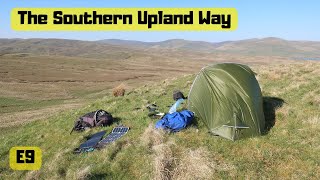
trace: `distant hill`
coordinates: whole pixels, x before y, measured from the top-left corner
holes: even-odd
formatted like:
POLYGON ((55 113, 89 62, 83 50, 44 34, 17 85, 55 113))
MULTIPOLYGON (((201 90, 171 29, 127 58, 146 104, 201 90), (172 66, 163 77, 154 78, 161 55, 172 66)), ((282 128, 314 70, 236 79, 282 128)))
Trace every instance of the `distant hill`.
POLYGON ((146 42, 138 41, 124 40, 108 39, 106 40, 101 40, 97 42, 99 42, 112 45, 119 45, 124 46, 141 49, 141 48, 148 49, 164 49, 181 50, 206 51, 210 51, 212 50, 217 46, 213 43, 212 43, 201 41, 191 41, 180 39, 172 39, 164 41, 158 42, 146 42))
POLYGON ((289 56, 320 56, 320 42, 306 41, 290 41, 282 39, 276 38, 264 38, 262 39, 253 39, 238 41, 234 41, 222 44, 216 48, 216 50, 225 52, 245 54, 252 55, 266 55, 289 56))
POLYGON ((120 46, 128 46, 132 48, 136 47, 137 48, 148 48, 152 46, 152 44, 156 44, 151 42, 146 42, 130 40, 113 39, 104 39, 106 40, 101 40, 95 41, 103 44, 115 45, 120 46))
POLYGON ((209 52, 214 49, 218 46, 214 43, 207 42, 203 41, 192 41, 180 39, 172 39, 164 41, 156 42, 145 42, 139 41, 125 40, 109 39, 105 39, 107 40, 102 40, 98 41, 98 42, 111 45, 119 45, 133 48, 142 49, 162 49, 183 50, 203 51, 207 51, 209 52))
POLYGON ((38 55, 62 56, 99 58, 107 58, 124 59, 129 55, 132 50, 128 48, 124 47, 119 48, 118 46, 114 45, 103 44, 95 42, 87 41, 72 40, 62 39, 0 39, 0 55, 20 53, 24 53, 38 55))
POLYGON ((312 41, 291 41, 272 37, 269 38, 240 40, 238 41, 230 41, 215 43, 200 41, 192 41, 180 39, 174 39, 158 42, 147 42, 127 40, 110 39, 95 41, 85 41, 61 39, 0 39, 0 54, 25 53, 40 54, 66 56, 76 56, 95 58, 100 58, 111 57, 117 59, 122 59, 134 55, 139 54, 143 55, 167 52, 176 52, 181 51, 181 53, 189 52, 190 53, 220 53, 246 55, 271 56, 298 57, 320 57, 320 42, 312 41))
POLYGON ((238 41, 229 41, 216 43, 212 43, 203 41, 191 41, 179 39, 175 39, 158 42, 149 42, 118 40, 101 40, 98 42, 113 45, 122 45, 120 46, 148 49, 163 49, 182 50, 202 52, 210 52, 227 53, 247 55, 287 56, 291 57, 296 56, 320 56, 320 42, 312 41, 290 41, 278 38, 270 37, 269 38, 240 40, 238 41))

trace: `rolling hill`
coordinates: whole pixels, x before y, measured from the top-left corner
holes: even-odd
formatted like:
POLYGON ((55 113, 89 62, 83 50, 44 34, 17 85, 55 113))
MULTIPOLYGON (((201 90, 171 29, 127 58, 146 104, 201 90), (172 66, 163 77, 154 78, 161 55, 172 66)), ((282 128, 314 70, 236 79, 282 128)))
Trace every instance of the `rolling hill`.
POLYGON ((127 40, 110 39, 95 41, 84 41, 60 39, 0 39, 0 55, 16 53, 30 53, 43 55, 66 56, 70 56, 94 58, 109 58, 118 59, 129 58, 133 55, 149 56, 152 54, 180 52, 191 54, 196 53, 208 54, 217 53, 256 56, 279 56, 295 58, 300 57, 320 57, 320 42, 312 41, 292 41, 270 37, 271 38, 253 39, 249 39, 245 40, 220 42, 216 43, 200 41, 191 41, 180 39, 174 39, 158 42, 147 42, 127 40))
POLYGON ((124 59, 130 56, 131 49, 128 49, 124 47, 119 48, 118 46, 100 44, 95 42, 85 41, 72 40, 56 39, 0 39, 0 53, 2 56, 8 54, 42 55, 53 56, 59 56, 80 57, 99 58, 103 58, 124 59))
POLYGON ((180 39, 176 39, 159 42, 142 42, 136 41, 114 40, 101 40, 97 42, 113 45, 121 45, 127 47, 133 47, 139 49, 166 49, 173 50, 194 51, 201 52, 230 53, 244 55, 276 56, 297 57, 301 57, 310 56, 308 57, 320 56, 320 42, 312 41, 290 41, 278 38, 269 37, 271 38, 253 39, 244 40, 236 41, 230 41, 215 43, 206 42, 202 41, 189 41, 180 39))

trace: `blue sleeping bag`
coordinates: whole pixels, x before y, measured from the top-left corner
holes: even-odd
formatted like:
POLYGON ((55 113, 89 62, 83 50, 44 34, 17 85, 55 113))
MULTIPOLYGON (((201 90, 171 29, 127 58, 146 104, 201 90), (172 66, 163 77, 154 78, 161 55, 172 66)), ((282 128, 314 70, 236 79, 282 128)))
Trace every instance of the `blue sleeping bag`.
POLYGON ((160 129, 158 128, 167 129, 173 132, 177 132, 183 129, 191 123, 194 118, 194 113, 188 110, 184 110, 180 112, 175 112, 171 114, 167 114, 160 120, 156 122, 155 128, 160 129))

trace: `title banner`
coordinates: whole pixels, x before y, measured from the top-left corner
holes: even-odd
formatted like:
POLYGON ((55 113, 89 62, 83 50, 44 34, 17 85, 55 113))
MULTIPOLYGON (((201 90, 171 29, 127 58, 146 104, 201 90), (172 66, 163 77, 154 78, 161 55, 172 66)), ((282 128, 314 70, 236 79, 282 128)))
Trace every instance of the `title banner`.
POLYGON ((18 31, 227 31, 237 29, 238 23, 237 10, 234 8, 14 8, 11 12, 11 28, 18 31))

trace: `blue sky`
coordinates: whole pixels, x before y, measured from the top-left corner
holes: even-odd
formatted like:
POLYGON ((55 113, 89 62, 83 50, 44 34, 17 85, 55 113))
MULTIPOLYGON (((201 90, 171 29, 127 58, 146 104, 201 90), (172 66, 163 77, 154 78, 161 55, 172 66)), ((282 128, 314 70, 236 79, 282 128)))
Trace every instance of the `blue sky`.
POLYGON ((305 1, 299 0, 205 0, 0 0, 0 38, 53 38, 76 39, 88 40, 111 39, 122 39, 148 41, 160 41, 170 39, 176 39, 199 40, 215 42, 253 38, 276 37, 292 40, 305 40, 320 41, 320 22, 318 18, 320 17, 320 1, 314 0, 305 1), (10 10, 17 7, 110 7, 201 7, 233 7, 237 9, 239 18, 238 30, 231 32, 217 32, 213 31, 207 32, 111 32, 108 31, 102 32, 17 32, 10 29, 10 10))

